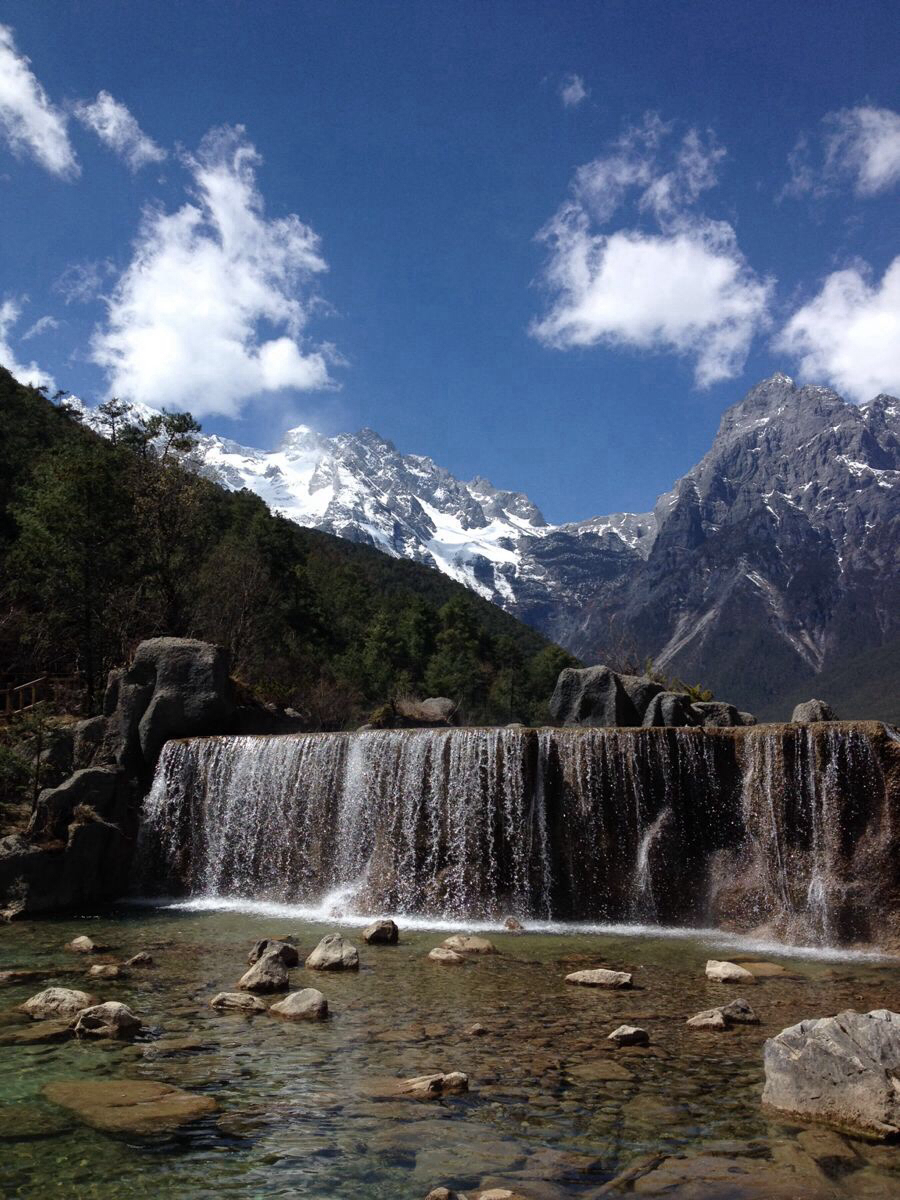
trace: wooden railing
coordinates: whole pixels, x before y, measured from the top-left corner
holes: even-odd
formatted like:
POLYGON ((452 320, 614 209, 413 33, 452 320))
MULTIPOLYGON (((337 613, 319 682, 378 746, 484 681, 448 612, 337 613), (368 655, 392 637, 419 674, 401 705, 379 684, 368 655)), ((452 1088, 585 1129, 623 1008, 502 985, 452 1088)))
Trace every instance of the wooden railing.
POLYGON ((0 687, 0 722, 9 720, 13 717, 31 710, 42 701, 55 698, 61 688, 74 682, 73 678, 54 675, 44 675, 25 683, 11 686, 0 687))

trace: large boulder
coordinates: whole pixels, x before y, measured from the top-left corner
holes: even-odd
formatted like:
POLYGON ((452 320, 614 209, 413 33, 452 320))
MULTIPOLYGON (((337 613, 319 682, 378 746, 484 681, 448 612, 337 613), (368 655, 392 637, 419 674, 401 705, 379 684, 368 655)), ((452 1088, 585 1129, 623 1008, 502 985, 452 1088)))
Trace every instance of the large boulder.
POLYGON ((791 718, 791 723, 798 724, 807 724, 828 721, 833 721, 837 719, 836 715, 830 706, 821 700, 813 699, 799 704, 794 708, 791 718))
POLYGON ((395 922, 390 919, 380 919, 367 926, 363 931, 361 936, 367 944, 373 944, 396 945, 399 937, 399 931, 395 922))
POLYGON ((72 1029, 77 1037, 90 1038, 123 1039, 135 1036, 141 1030, 141 1021, 127 1006, 119 1002, 108 1002, 83 1009, 78 1015, 72 1025, 72 1029))
POLYGON ((454 725, 457 705, 454 700, 444 697, 434 697, 421 700, 400 698, 394 701, 394 709, 402 724, 413 726, 431 726, 438 727, 454 725))
POLYGON ((266 954, 255 962, 241 978, 236 986, 240 989, 252 992, 267 993, 287 990, 289 985, 288 970, 278 953, 266 954))
POLYGON ((721 701, 696 701, 692 703, 692 708, 697 718, 697 723, 706 728, 720 728, 739 727, 743 725, 744 721, 740 713, 734 705, 721 701))
POLYGON ((665 691, 664 687, 647 675, 640 676, 624 674, 620 674, 619 679, 624 690, 639 717, 642 718, 653 699, 665 691))
POLYGON ((269 1012, 284 1019, 296 1021, 306 1021, 325 1020, 328 1015, 328 1005, 326 997, 318 990, 314 988, 307 988, 290 994, 282 1000, 271 1006, 269 1012))
POLYGON ((676 727, 697 726, 698 719, 686 694, 661 691, 652 698, 643 714, 642 723, 643 727, 676 727))
POLYGON ((161 637, 141 642, 128 669, 111 673, 104 702, 107 727, 102 750, 119 768, 145 776, 152 770, 163 744, 171 738, 220 733, 228 729, 235 710, 229 678, 227 652, 221 647, 193 639, 161 637))
POLYGON ((297 966, 299 962, 299 954, 296 947, 292 943, 274 939, 262 939, 255 943, 248 956, 248 962, 251 966, 267 955, 273 954, 281 960, 285 967, 289 968, 297 966))
POLYGON ((323 937, 315 948, 305 961, 305 968, 312 970, 331 971, 354 970, 359 969, 359 959, 357 949, 338 934, 334 933, 323 937))
POLYGON ((764 1048, 765 1084, 762 1103, 796 1118, 819 1121, 846 1131, 880 1139, 900 1136, 900 1013, 882 1009, 863 1014, 848 1010, 832 1017, 802 1021, 767 1041, 764 1048))
POLYGON ((571 726, 636 726, 641 724, 640 716, 619 675, 605 665, 579 669, 569 667, 561 672, 549 704, 551 716, 558 723, 571 726))
POLYGON ((97 1004, 97 997, 79 990, 51 987, 35 995, 21 1005, 21 1010, 34 1020, 59 1019, 73 1019, 82 1011, 97 1004))

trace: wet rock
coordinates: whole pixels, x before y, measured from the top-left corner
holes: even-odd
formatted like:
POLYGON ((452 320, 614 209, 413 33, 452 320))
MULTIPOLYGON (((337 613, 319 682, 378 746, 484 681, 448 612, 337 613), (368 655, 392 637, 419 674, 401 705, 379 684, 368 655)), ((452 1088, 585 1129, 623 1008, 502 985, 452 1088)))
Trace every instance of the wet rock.
POLYGON ((298 1021, 325 1020, 328 1015, 328 1004, 324 995, 315 988, 307 988, 290 994, 282 1000, 271 1006, 268 1012, 288 1020, 298 1021))
POLYGON ((643 727, 688 727, 698 725, 698 720, 692 708, 689 695, 672 692, 662 692, 654 697, 643 714, 642 723, 643 727))
POLYGON ((767 961, 759 961, 741 960, 738 965, 742 966, 746 970, 756 977, 761 978, 786 976, 790 974, 786 967, 781 964, 767 961))
POLYGON ((729 961, 708 960, 705 969, 706 977, 712 981, 723 983, 732 983, 751 984, 755 983, 755 976, 744 967, 729 961))
POLYGON ((248 963, 252 965, 269 955, 275 955, 288 968, 296 967, 299 962, 299 953, 294 945, 286 941, 274 939, 262 939, 255 943, 248 956, 248 963))
POLYGON ((17 985, 23 983, 29 983, 34 980, 44 978, 48 972, 28 969, 11 969, 9 970, 0 971, 0 987, 17 985))
POLYGON ((687 1026, 694 1028, 723 1031, 727 1029, 728 1025, 721 1008, 713 1008, 701 1012, 686 1021, 687 1026))
POLYGON ((141 1022, 127 1006, 118 1002, 108 1002, 83 1009, 71 1026, 76 1037, 94 1038, 123 1039, 135 1036, 141 1030, 141 1022))
POLYGON ((510 933, 519 934, 524 932, 524 926, 518 919, 512 916, 508 916, 503 923, 504 930, 510 933))
POLYGON ((127 972, 123 968, 116 964, 95 964, 89 968, 87 973, 89 978, 102 979, 119 979, 127 976, 127 972))
POLYGON ((72 1020, 83 1010, 97 1004, 97 997, 77 990, 51 987, 35 995, 21 1005, 21 1010, 36 1020, 49 1019, 72 1020))
POLYGON ((593 1085, 597 1083, 623 1083, 632 1081, 634 1076, 625 1066, 610 1057, 605 1057, 577 1064, 566 1069, 566 1073, 574 1079, 593 1085))
POLYGON ((438 1187, 431 1190, 424 1199, 426 1200, 460 1200, 459 1194, 445 1187, 438 1187))
POLYGON ((251 1013, 267 1011, 265 1004, 255 996, 240 992, 223 992, 214 996, 210 1002, 210 1006, 220 1011, 229 1010, 251 1013))
POLYGON ((364 929, 361 936, 367 944, 381 944, 394 945, 398 943, 399 931, 395 921, 388 919, 383 919, 374 922, 364 929))
POLYGON ((445 965, 464 965, 466 961, 464 957, 455 951, 441 946, 432 949, 427 956, 428 960, 445 965))
POLYGON ((640 1027, 623 1024, 607 1036, 609 1040, 620 1046, 631 1045, 649 1045, 650 1040, 648 1031, 640 1027))
POLYGON ((746 999, 738 998, 721 1007, 722 1014, 729 1024, 759 1024, 759 1018, 746 999))
POLYGON ((552 720, 565 725, 592 726, 639 726, 641 718, 623 685, 622 678, 605 665, 580 669, 568 668, 561 672, 549 704, 552 720))
POLYGON ((41 1020, 0 1034, 0 1046, 28 1046, 52 1043, 67 1040, 72 1036, 71 1023, 67 1020, 41 1020))
POLYGON ((498 950, 489 939, 475 935, 455 934, 444 940, 442 946, 459 954, 499 954, 498 950))
POLYGON ((74 939, 64 947, 69 952, 84 954, 104 953, 109 951, 110 947, 95 942, 84 934, 74 939))
POLYGON ((356 948, 336 933, 332 933, 322 938, 305 962, 305 968, 312 970, 335 971, 359 969, 359 958, 356 948))
POLYGON ((633 977, 631 973, 610 970, 602 968, 597 968, 590 970, 577 971, 566 976, 565 982, 574 985, 618 989, 627 989, 632 987, 633 977))
POLYGON ((399 1090, 401 1094, 424 1099, 438 1098, 450 1094, 460 1094, 468 1091, 468 1076, 461 1072, 451 1072, 426 1075, 406 1079, 400 1085, 399 1090))
POLYGON ((691 708, 697 717, 700 725, 705 728, 725 728, 742 726, 744 722, 740 714, 734 705, 719 701, 694 701, 691 708))
POLYGON ((107 1133, 152 1135, 179 1127, 216 1111, 217 1103, 212 1097, 193 1094, 163 1083, 122 1079, 99 1081, 79 1080, 69 1082, 58 1082, 45 1085, 43 1093, 48 1100, 71 1113, 85 1124, 107 1133))
POLYGON ((198 1052, 210 1049, 210 1044, 196 1037, 186 1036, 179 1038, 167 1038, 156 1041, 145 1047, 142 1053, 143 1058, 150 1060, 180 1056, 186 1054, 198 1052))
POLYGON ((151 954, 145 950, 137 953, 126 961, 124 965, 127 967, 148 967, 154 965, 154 960, 151 954))
POLYGON ((829 705, 820 700, 813 699, 799 704, 794 708, 791 718, 791 724, 805 724, 837 720, 836 714, 829 705))
POLYGON ((238 982, 237 987, 242 990, 263 993, 268 993, 288 990, 289 984, 288 971, 281 958, 276 954, 264 956, 248 969, 238 982))
POLYGON ((485 1036, 490 1032, 483 1024, 476 1022, 465 1029, 465 1035, 471 1037, 480 1037, 485 1036))
POLYGON ((765 1082, 763 1104, 794 1116, 821 1122, 845 1130, 880 1139, 898 1136, 900 1127, 900 1014, 883 1009, 861 1014, 849 1010, 832 1017, 802 1021, 764 1043, 765 1082))

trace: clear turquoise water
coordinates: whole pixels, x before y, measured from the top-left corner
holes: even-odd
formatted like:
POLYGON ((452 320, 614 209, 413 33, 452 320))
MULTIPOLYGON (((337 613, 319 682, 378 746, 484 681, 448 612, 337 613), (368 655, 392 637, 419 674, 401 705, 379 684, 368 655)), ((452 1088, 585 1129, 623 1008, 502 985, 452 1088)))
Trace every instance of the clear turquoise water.
MULTIPOLYGON (((231 989, 245 968, 248 949, 258 937, 294 935, 303 954, 335 927, 353 940, 358 926, 320 925, 244 913, 127 909, 93 921, 50 920, 0 927, 0 968, 39 967, 45 979, 0 990, 0 1021, 15 1022, 14 1006, 47 985, 75 986, 128 1003, 146 1024, 136 1045, 74 1043, 0 1049, 0 1196, 20 1198, 273 1197, 324 1200, 358 1197, 411 1200, 442 1184, 466 1189, 500 1178, 538 1200, 588 1195, 625 1167, 656 1151, 698 1162, 709 1196, 737 1197, 736 1184, 715 1182, 720 1165, 730 1159, 792 1165, 804 1196, 900 1196, 900 1151, 845 1139, 850 1162, 820 1164, 809 1153, 808 1131, 770 1119, 760 1109, 763 1040, 791 1023, 849 1008, 900 1007, 900 964, 782 957, 790 975, 760 981, 746 992, 763 1023, 714 1036, 686 1029, 686 1017, 742 993, 707 982, 702 969, 708 957, 736 956, 702 939, 579 933, 490 934, 502 953, 459 968, 436 967, 424 957, 446 934, 407 930, 398 947, 365 947, 357 937, 363 967, 358 974, 316 976, 300 968, 292 972, 292 990, 313 984, 326 993, 333 1015, 327 1023, 294 1025, 267 1016, 218 1015, 207 1002, 218 991, 231 989), (41 1094, 48 1081, 103 1079, 156 1079, 216 1097, 218 1114, 174 1134, 148 1138, 105 1136, 73 1121, 46 1136, 24 1138, 25 1124, 60 1116, 41 1094), (88 963, 64 952, 63 945, 81 932, 114 946, 114 960, 148 948, 158 964, 118 982, 84 983, 88 963), (393 1081, 436 1069, 468 1072, 469 1095, 425 1104, 391 1097, 393 1081), (635 991, 610 993, 565 986, 564 974, 593 964, 635 971, 635 991), (653 1041, 648 1049, 612 1049, 605 1035, 624 1021, 646 1026, 653 1041), (201 1048, 172 1057, 145 1057, 154 1039, 193 1037, 201 1048), (488 1027, 487 1037, 470 1038, 464 1030, 475 1021, 488 1027)), ((649 1175, 637 1190, 656 1195, 649 1175)))

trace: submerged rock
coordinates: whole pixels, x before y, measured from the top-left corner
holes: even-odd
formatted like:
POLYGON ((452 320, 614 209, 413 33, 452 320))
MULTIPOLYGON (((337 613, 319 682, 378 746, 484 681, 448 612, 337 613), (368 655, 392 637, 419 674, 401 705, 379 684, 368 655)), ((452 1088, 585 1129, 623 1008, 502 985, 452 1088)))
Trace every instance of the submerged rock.
POLYGON ((173 1129, 216 1111, 217 1103, 212 1097, 193 1094, 163 1083, 122 1079, 99 1081, 80 1080, 46 1084, 42 1092, 50 1102, 69 1111, 85 1124, 107 1133, 151 1135, 173 1129))
POLYGON ((67 1040, 72 1036, 71 1023, 67 1020, 39 1020, 0 1034, 0 1046, 26 1046, 52 1043, 67 1040))
POLYGON ((305 967, 311 970, 334 971, 359 969, 359 958, 356 948, 336 933, 332 933, 322 938, 305 962, 305 967))
POLYGON ((119 979, 127 976, 127 972, 120 966, 116 964, 94 964, 89 969, 87 973, 89 978, 108 979, 119 979))
POLYGON ((847 1131, 881 1139, 900 1136, 900 1013, 882 1009, 863 1014, 848 1010, 833 1017, 800 1021, 764 1043, 765 1086, 762 1099, 764 1104, 795 1117, 819 1121, 847 1131))
POLYGON ((399 1089, 400 1093, 418 1098, 437 1098, 449 1094, 460 1094, 468 1091, 468 1076, 461 1072, 450 1072, 419 1076, 407 1079, 402 1082, 399 1089))
POLYGON ((73 1019, 79 1012, 99 1003, 95 996, 81 991, 63 988, 51 987, 35 995, 21 1005, 21 1010, 36 1020, 49 1019, 73 1019))
POLYGON ((644 1028, 623 1024, 609 1034, 607 1040, 615 1042, 617 1046, 636 1045, 649 1046, 650 1039, 648 1031, 644 1028))
POLYGON ((248 962, 251 966, 268 955, 274 955, 281 960, 285 967, 290 968, 297 966, 299 962, 299 953, 294 945, 286 941, 274 939, 262 939, 255 943, 248 956, 248 962))
POLYGON ((578 971, 565 976, 565 983, 589 987, 597 987, 617 989, 627 989, 632 987, 633 977, 631 973, 615 971, 602 968, 578 971))
POLYGON ((126 961, 124 965, 127 967, 146 967, 154 965, 154 959, 147 951, 142 951, 137 953, 126 961))
POLYGON ((388 919, 383 919, 374 922, 364 929, 361 936, 367 944, 384 944, 393 945, 398 943, 399 931, 395 921, 388 919))
POLYGON ((289 986, 288 971, 281 958, 277 954, 265 955, 260 959, 244 973, 236 986, 240 989, 254 992, 267 993, 287 990, 289 986))
POLYGON ((266 1005, 258 997, 242 992, 224 992, 216 995, 210 1001, 210 1006, 218 1010, 233 1010, 245 1012, 266 1012, 266 1005))
POLYGON ((454 934, 443 941, 442 946, 459 954, 498 954, 499 952, 492 942, 488 939, 476 935, 454 934))
POLYGON ((464 957, 455 951, 442 946, 432 948, 427 957, 430 961, 446 965, 464 965, 466 961, 464 957))
POLYGON ((72 1025, 72 1030, 77 1037, 121 1039, 131 1037, 137 1034, 141 1028, 141 1020, 125 1005, 118 1002, 107 1002, 82 1010, 72 1025))
POLYGON ((707 978, 715 982, 750 984, 755 983, 755 976, 744 967, 729 961, 707 960, 705 971, 707 978))
POLYGON ((307 988, 290 994, 282 1000, 271 1006, 269 1012, 282 1018, 296 1021, 307 1020, 325 1020, 328 1015, 328 1004, 325 996, 315 988, 307 988))

